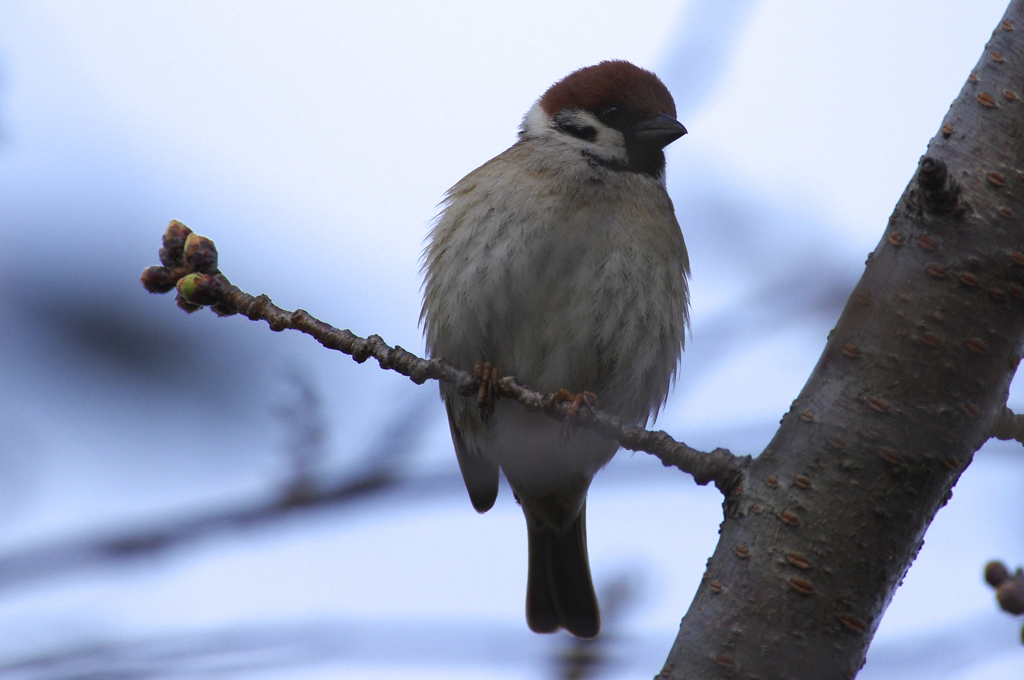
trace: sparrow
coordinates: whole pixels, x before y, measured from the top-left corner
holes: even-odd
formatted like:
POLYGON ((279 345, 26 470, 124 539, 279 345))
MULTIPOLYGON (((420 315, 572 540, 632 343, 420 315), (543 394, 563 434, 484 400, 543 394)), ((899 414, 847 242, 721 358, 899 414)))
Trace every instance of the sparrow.
MULTIPOLYGON (((462 179, 447 192, 423 254, 424 296, 421 316, 428 353, 488 379, 492 370, 479 371, 482 362, 536 390, 580 395, 574 401, 592 404, 633 424, 645 425, 665 402, 679 362, 688 324, 688 255, 666 186, 664 147, 687 132, 676 116, 672 95, 656 75, 625 61, 606 61, 573 72, 550 87, 524 115, 515 144, 462 179)), ((525 516, 528 534, 527 624, 534 632, 547 633, 563 629, 580 638, 594 638, 600 631, 600 615, 589 567, 585 522, 586 495, 594 474, 610 461, 620 445, 583 429, 567 435, 562 425, 509 399, 494 402, 490 411, 458 393, 455 385, 440 385, 460 469, 473 506, 481 514, 494 506, 502 470, 525 516)))

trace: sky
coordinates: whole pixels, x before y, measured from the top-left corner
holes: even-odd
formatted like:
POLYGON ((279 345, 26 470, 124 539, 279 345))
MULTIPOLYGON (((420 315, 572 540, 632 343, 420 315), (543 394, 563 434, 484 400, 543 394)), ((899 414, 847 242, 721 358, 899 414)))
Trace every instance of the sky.
MULTIPOLYGON (((608 58, 625 58, 657 72, 672 91, 689 134, 668 148, 668 184, 692 258, 692 327, 678 382, 657 425, 694 447, 757 454, 820 356, 825 340, 900 194, 1006 6, 994 0, 816 3, 802 0, 464 3, 9 2, 0 4, 0 418, 0 565, 0 678, 68 677, 84 668, 176 677, 337 678, 398 671, 410 677, 552 678, 569 641, 529 634, 522 619, 526 556, 521 514, 504 488, 493 511, 478 517, 464 496, 435 389, 332 355, 304 337, 202 312, 186 317, 168 297, 147 295, 136 282, 172 217, 217 241, 224 273, 243 288, 346 328, 421 352, 419 253, 446 188, 512 143, 521 117, 547 86, 574 69, 608 58), (356 479, 385 456, 396 483, 381 494, 245 530, 232 529, 114 564, 83 558, 89 538, 125 534, 272 499, 291 480, 290 438, 318 427, 314 466, 325 481, 356 479), (314 415, 301 423, 288 416, 298 402, 314 415)), ((882 623, 861 678, 1020 678, 1024 672, 1019 622, 998 611, 979 574, 989 558, 1023 563, 1020 447, 996 442, 981 450, 926 536, 926 544, 882 623)), ((595 480, 588 505, 591 563, 602 600, 627 592, 610 625, 608 677, 651 677, 660 667, 714 545, 721 513, 719 497, 639 454, 622 453, 595 480)), ((1009 405, 1024 410, 1016 387, 1009 405)))

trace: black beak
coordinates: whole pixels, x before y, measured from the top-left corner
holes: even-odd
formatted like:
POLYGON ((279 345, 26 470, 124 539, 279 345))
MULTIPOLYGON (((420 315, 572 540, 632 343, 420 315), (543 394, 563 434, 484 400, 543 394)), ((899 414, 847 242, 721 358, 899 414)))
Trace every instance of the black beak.
POLYGON ((641 145, 653 148, 660 149, 686 134, 687 130, 683 125, 673 118, 665 114, 660 114, 652 118, 646 119, 635 124, 632 128, 636 138, 641 145))

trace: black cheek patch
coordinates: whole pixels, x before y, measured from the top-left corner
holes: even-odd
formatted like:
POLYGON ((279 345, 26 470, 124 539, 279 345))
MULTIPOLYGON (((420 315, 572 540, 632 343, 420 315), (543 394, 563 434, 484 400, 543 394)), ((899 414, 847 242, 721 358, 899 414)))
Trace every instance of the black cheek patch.
POLYGON ((591 142, 595 141, 597 137, 597 131, 594 127, 586 125, 577 125, 568 123, 558 125, 558 128, 578 138, 591 142))
POLYGON ((598 133, 596 128, 592 126, 578 123, 569 116, 559 114, 554 119, 554 123, 558 129, 580 139, 590 142, 595 141, 598 133))

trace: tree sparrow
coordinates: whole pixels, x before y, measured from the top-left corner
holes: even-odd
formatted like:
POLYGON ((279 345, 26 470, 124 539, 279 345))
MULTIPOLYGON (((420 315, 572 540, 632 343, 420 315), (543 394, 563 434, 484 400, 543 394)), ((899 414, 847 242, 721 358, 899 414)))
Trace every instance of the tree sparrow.
MULTIPOLYGON (((549 88, 524 116, 516 144, 463 178, 448 192, 424 253, 424 300, 421 315, 429 353, 467 371, 484 361, 536 390, 595 394, 601 409, 642 426, 664 403, 680 358, 688 319, 688 253, 666 189, 664 147, 687 132, 675 118, 674 100, 656 75, 624 61, 607 61, 575 71, 549 88)), ((564 629, 581 638, 595 637, 600 629, 600 616, 589 568, 585 528, 586 494, 594 474, 612 458, 619 444, 582 430, 567 439, 559 424, 512 401, 498 401, 490 414, 443 383, 441 391, 461 472, 474 507, 481 513, 493 507, 502 469, 527 519, 529 559, 526 610, 528 626, 537 633, 564 629)))

